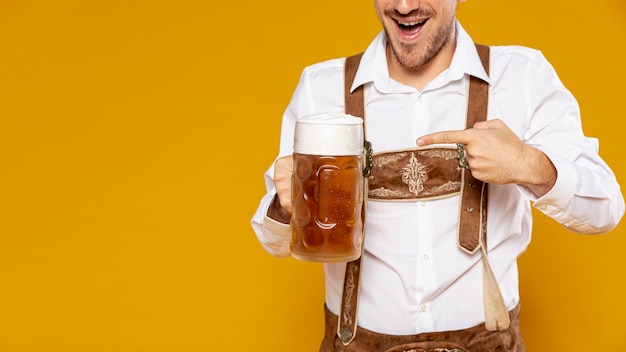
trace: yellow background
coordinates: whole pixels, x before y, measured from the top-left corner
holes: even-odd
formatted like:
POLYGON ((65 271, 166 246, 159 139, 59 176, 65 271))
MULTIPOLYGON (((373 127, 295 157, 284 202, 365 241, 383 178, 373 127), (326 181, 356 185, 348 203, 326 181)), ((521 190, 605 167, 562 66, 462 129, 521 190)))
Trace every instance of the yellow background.
MULTIPOLYGON (((362 51, 380 29, 371 1, 351 0, 284 1, 36 0, 0 0, 0 352, 61 351, 316 351, 322 332, 323 279, 320 265, 270 257, 261 249, 248 223, 264 191, 262 175, 277 153, 280 119, 304 65, 362 51)), ((542 49, 581 104, 586 134, 601 138, 601 155, 611 164, 619 180, 626 181, 626 166, 623 160, 626 68, 626 3, 622 0, 599 0, 594 2, 474 0, 460 6, 459 18, 476 41, 488 44, 521 44, 542 49)), ((536 220, 534 241, 521 261, 522 328, 530 351, 626 351, 626 314, 624 269, 625 227, 621 225, 609 235, 590 237, 571 234, 541 215, 536 220)))

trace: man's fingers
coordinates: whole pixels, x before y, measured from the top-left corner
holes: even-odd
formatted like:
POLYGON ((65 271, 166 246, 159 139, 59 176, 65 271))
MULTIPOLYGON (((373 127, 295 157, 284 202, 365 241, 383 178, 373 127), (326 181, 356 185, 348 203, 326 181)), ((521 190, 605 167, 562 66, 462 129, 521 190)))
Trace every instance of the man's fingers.
POLYGON ((433 144, 452 144, 454 143, 467 144, 469 140, 469 136, 470 130, 458 130, 454 131, 446 131, 438 132, 422 136, 423 137, 418 138, 416 142, 417 146, 425 146, 433 144))
POLYGON ((472 127, 465 130, 458 130, 437 132, 420 137, 416 142, 417 146, 423 146, 442 143, 447 144, 457 143, 464 144, 468 144, 471 138, 474 134, 473 130, 497 129, 503 126, 506 127, 501 120, 497 119, 492 120, 477 122, 472 127))
POLYGON ((492 120, 476 122, 473 126, 474 129, 492 129, 496 128, 507 127, 501 119, 494 119, 492 120))
POLYGON ((292 156, 286 156, 276 159, 274 173, 274 181, 277 195, 281 205, 290 215, 291 213, 291 179, 293 171, 293 160, 292 156))

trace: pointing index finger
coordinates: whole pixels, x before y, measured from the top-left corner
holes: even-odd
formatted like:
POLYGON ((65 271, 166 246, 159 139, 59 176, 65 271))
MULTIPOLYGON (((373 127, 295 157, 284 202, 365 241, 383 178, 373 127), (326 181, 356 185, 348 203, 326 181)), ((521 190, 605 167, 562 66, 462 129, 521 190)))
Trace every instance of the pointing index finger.
POLYGON ((425 146, 433 144, 456 144, 454 143, 467 144, 469 141, 468 130, 454 130, 452 131, 444 131, 428 134, 418 138, 416 142, 417 146, 425 146))

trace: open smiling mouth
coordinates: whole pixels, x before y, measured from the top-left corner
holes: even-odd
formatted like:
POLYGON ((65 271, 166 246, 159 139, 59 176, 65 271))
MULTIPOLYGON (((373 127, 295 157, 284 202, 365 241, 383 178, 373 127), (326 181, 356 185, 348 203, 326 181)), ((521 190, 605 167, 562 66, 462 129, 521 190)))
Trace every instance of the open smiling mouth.
POLYGON ((428 20, 414 21, 402 21, 396 20, 397 26, 401 32, 407 35, 411 35, 419 33, 419 32, 423 27, 427 21, 428 20))

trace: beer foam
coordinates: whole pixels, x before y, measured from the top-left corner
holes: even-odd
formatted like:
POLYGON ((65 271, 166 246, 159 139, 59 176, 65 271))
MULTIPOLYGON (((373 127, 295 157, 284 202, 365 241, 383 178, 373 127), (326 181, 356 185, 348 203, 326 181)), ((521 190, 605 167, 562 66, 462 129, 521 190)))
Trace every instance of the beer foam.
POLYGON ((297 121, 294 136, 294 152, 301 154, 338 156, 345 155, 361 155, 363 151, 364 138, 363 133, 363 119, 348 114, 340 113, 323 113, 306 116, 297 121))

